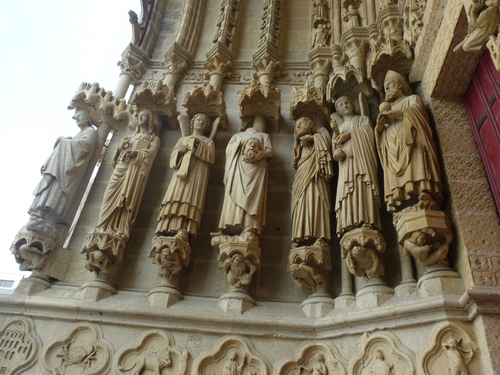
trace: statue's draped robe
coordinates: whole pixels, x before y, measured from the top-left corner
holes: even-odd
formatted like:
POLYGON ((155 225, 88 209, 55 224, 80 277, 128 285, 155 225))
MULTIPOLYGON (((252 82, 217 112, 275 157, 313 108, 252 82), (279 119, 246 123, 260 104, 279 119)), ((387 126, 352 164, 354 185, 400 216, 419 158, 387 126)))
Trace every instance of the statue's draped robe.
POLYGON ((392 105, 392 110, 403 110, 403 117, 395 120, 392 124, 386 126, 382 132, 375 132, 378 151, 384 171, 384 193, 388 211, 395 211, 402 201, 409 200, 413 194, 417 196, 423 192, 429 193, 439 202, 442 198, 442 185, 436 149, 432 139, 432 133, 429 123, 427 112, 419 96, 413 95, 404 98, 400 101, 392 105))
POLYGON ((113 160, 115 167, 112 175, 107 185, 102 204, 98 225, 95 230, 98 232, 109 232, 127 238, 129 237, 131 229, 135 222, 146 184, 151 168, 159 146, 160 141, 157 136, 150 134, 140 134, 138 133, 131 137, 126 137, 116 153, 113 160), (137 151, 137 156, 128 161, 126 158, 126 151, 137 151))
POLYGON ((215 162, 215 151, 214 142, 209 138, 205 137, 201 137, 198 145, 194 150, 190 150, 182 155, 178 151, 184 146, 191 147, 194 143, 195 136, 191 135, 179 139, 172 152, 170 160, 170 168, 175 170, 162 203, 161 206, 156 233, 168 234, 169 233, 175 233, 180 229, 184 229, 194 236, 196 236, 203 210, 209 175, 209 166, 215 162), (191 157, 186 177, 182 179, 177 173, 184 158, 188 157, 191 152, 191 157))
POLYGON ((61 138, 51 155, 41 168, 42 179, 33 192, 35 198, 29 210, 29 213, 35 213, 41 210, 50 210, 57 215, 64 221, 71 202, 75 195, 94 149, 98 140, 97 132, 93 127, 89 126, 82 130, 74 138, 61 138))
POLYGON ((292 241, 296 242, 312 238, 318 238, 331 239, 330 220, 331 207, 329 181, 333 173, 331 155, 330 151, 331 147, 329 138, 322 134, 316 132, 313 144, 309 147, 302 146, 297 144, 294 145, 294 159, 297 163, 297 170, 292 188, 292 241))
POLYGON ((339 128, 341 134, 351 132, 351 138, 341 146, 346 158, 339 162, 339 171, 335 209, 337 221, 337 234, 339 235, 364 223, 371 225, 381 230, 379 211, 380 204, 379 197, 379 188, 377 180, 377 161, 373 131, 368 116, 354 116, 345 120, 339 128))
POLYGON ((243 160, 243 150, 245 141, 251 138, 257 138, 260 143, 262 152, 272 152, 272 147, 269 135, 249 127, 245 132, 236 133, 231 139, 226 149, 226 160, 224 180, 225 190, 224 201, 219 226, 220 230, 230 229, 231 226, 248 227, 255 229, 257 234, 260 234, 265 222, 267 187, 267 168, 270 158, 264 158, 257 162, 249 163, 243 160))

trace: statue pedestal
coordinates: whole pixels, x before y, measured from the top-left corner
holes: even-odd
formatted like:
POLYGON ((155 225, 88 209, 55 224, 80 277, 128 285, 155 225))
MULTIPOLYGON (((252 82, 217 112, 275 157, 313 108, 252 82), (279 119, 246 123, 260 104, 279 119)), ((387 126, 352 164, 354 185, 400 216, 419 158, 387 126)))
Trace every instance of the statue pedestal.
POLYGON ((442 269, 427 272, 420 278, 417 285, 419 291, 422 296, 431 296, 447 294, 458 295, 465 293, 465 289, 463 281, 458 273, 449 268, 445 269, 441 268, 442 269))
POLYGON ((237 312, 242 314, 252 308, 256 303, 254 299, 250 295, 240 292, 229 292, 222 295, 219 299, 219 306, 226 312, 237 312))
POLYGON ((416 292, 417 290, 417 283, 412 280, 411 281, 405 282, 404 281, 394 289, 396 297, 406 297, 416 292))
POLYGON ((356 298, 354 294, 342 294, 336 298, 335 299, 335 308, 338 309, 345 309, 351 306, 356 303, 356 298))
POLYGON ((386 285, 380 278, 374 277, 366 283, 366 284, 363 288, 359 290, 356 296, 356 303, 358 307, 362 309, 375 308, 380 306, 389 300, 394 294, 394 290, 386 285))
POLYGON ((116 293, 116 289, 112 285, 107 282, 103 280, 92 280, 82 285, 81 290, 75 294, 74 298, 86 301, 94 301, 96 302, 100 300, 111 296, 116 293))
POLYGON ((51 285, 48 281, 38 277, 32 276, 22 279, 17 287, 14 292, 15 295, 24 296, 30 296, 35 295, 51 287, 51 285))
POLYGON ((159 286, 152 289, 149 294, 149 300, 150 306, 167 308, 173 305, 181 300, 183 296, 179 291, 171 287, 165 286, 159 286))
POLYGON ((329 296, 324 294, 315 293, 310 296, 302 302, 301 307, 303 311, 308 318, 317 319, 323 318, 327 314, 334 308, 335 304, 335 300, 329 296))

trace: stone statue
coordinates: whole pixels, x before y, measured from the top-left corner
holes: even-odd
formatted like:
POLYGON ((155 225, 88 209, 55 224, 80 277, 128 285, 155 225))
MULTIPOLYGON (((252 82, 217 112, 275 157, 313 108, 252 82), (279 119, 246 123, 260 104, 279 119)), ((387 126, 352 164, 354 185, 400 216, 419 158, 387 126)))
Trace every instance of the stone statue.
POLYGON ((419 96, 415 95, 405 96, 406 88, 405 79, 399 74, 393 71, 388 71, 384 84, 387 102, 381 104, 381 112, 378 117, 375 132, 378 151, 384 171, 384 183, 385 199, 388 211, 395 211, 400 209, 402 204, 409 205, 416 203, 418 196, 423 192, 429 193, 437 202, 442 200, 442 185, 436 149, 432 137, 432 133, 426 109, 419 96))
POLYGON ((241 364, 239 364, 237 360, 238 358, 238 354, 236 351, 232 351, 229 358, 224 365, 223 370, 223 375, 242 375, 243 368, 246 362, 246 357, 244 354, 241 364))
POLYGON ((120 237, 128 239, 137 215, 150 170, 159 146, 160 140, 154 133, 154 121, 152 112, 145 110, 139 115, 139 122, 136 134, 126 137, 116 152, 113 160, 114 170, 106 189, 103 200, 98 223, 95 232, 111 233, 120 237))
POLYGON ((493 35, 498 32, 500 21, 500 0, 482 0, 475 2, 474 0, 470 10, 470 25, 471 31, 466 36, 463 41, 454 48, 454 52, 480 52, 484 47, 489 38, 493 35))
POLYGON ((343 20, 346 24, 346 28, 359 27, 360 25, 360 19, 365 17, 364 16, 364 6, 361 2, 358 10, 354 5, 355 4, 349 4, 347 8, 343 12, 342 16, 343 20))
POLYGON ((299 264, 295 263, 289 265, 289 271, 295 284, 299 286, 302 289, 306 289, 311 288, 312 293, 323 292, 326 290, 326 281, 322 273, 316 269, 318 267, 312 267, 303 262, 299 264))
POLYGON ((67 211, 76 193, 89 162, 98 139, 97 132, 92 126, 92 120, 87 112, 80 111, 75 114, 74 118, 81 131, 74 137, 61 137, 57 139, 53 151, 51 155, 41 168, 42 179, 34 191, 35 198, 29 210, 30 215, 44 219, 46 215, 52 216, 54 221, 67 224, 66 219, 67 211))
POLYGON ((320 375, 328 375, 328 371, 327 367, 325 363, 324 356, 321 354, 316 354, 314 357, 316 363, 311 366, 310 368, 306 368, 305 366, 299 366, 299 370, 300 370, 299 374, 303 374, 320 375))
POLYGON ((337 233, 339 237, 347 231, 364 224, 380 230, 381 226, 379 214, 380 203, 379 198, 379 190, 377 178, 377 163, 373 130, 368 117, 356 115, 354 111, 354 106, 350 98, 345 96, 338 99, 335 104, 337 113, 343 121, 340 125, 332 119, 332 127, 334 131, 333 146, 333 159, 339 162, 339 172, 335 208, 337 223, 337 233))
POLYGON ((469 375, 467 368, 466 354, 462 348, 459 340, 458 342, 455 338, 451 337, 446 342, 442 344, 442 346, 449 361, 448 370, 448 375, 469 375))
POLYGON ((225 190, 224 201, 219 226, 222 234, 239 235, 244 228, 250 228, 259 236, 265 224, 265 219, 267 188, 267 167, 274 154, 269 135, 265 133, 265 121, 254 121, 253 127, 246 129, 246 131, 235 134, 228 143, 226 150, 226 159, 224 180, 225 190))
POLYGON ((330 215, 331 211, 329 181, 333 174, 330 151, 331 147, 329 138, 325 135, 315 131, 313 120, 303 117, 297 120, 295 126, 293 157, 293 167, 297 169, 292 189, 292 242, 298 244, 303 241, 311 239, 331 239, 330 222, 330 215))
POLYGON ((330 7, 328 3, 328 0, 313 0, 313 24, 316 26, 317 21, 328 21, 328 13, 327 9, 331 8, 330 7))
MULTIPOLYGON (((182 229, 188 232, 190 236, 196 236, 203 210, 209 175, 209 166, 215 162, 215 149, 213 140, 205 135, 210 128, 209 118, 203 114, 197 114, 192 119, 190 125, 192 134, 179 139, 172 152, 170 160, 170 166, 174 172, 161 206, 156 233, 165 235, 174 234, 182 229)), ((213 126, 217 126, 220 119, 217 119, 213 126)))
POLYGON ((353 275, 358 276, 365 276, 369 278, 376 276, 384 276, 384 270, 375 249, 368 247, 359 246, 355 246, 346 254, 346 262, 349 270, 353 275))
POLYGON ((320 24, 314 28, 312 32, 312 40, 311 44, 312 48, 319 47, 324 47, 328 45, 328 41, 330 32, 330 29, 329 24, 320 24))

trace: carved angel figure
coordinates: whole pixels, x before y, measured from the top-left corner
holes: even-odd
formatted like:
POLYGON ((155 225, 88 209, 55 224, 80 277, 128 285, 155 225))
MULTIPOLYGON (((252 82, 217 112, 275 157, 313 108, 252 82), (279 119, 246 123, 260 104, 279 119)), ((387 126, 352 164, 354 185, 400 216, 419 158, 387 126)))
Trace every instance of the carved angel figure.
MULTIPOLYGON (((181 230, 187 231, 191 237, 195 237, 200 223, 204 205, 207 186, 208 182, 210 165, 215 162, 215 149, 213 140, 205 135, 210 130, 210 123, 208 117, 203 114, 195 114, 190 123, 191 134, 180 138, 173 149, 170 159, 170 167, 175 170, 161 205, 156 234, 174 234, 181 230)), ((217 128, 220 118, 214 121, 213 127, 217 128)), ((180 116, 181 123, 188 119, 180 116)))
POLYGON ((329 37, 330 33, 330 28, 329 24, 320 24, 314 28, 312 32, 312 40, 311 44, 312 48, 319 47, 323 47, 328 46, 329 37))
POLYGON ((83 111, 78 111, 73 118, 81 131, 74 137, 59 137, 56 141, 52 154, 42 166, 41 171, 42 179, 34 191, 35 198, 29 209, 29 214, 43 219, 47 214, 51 216, 55 222, 59 222, 66 223, 66 215, 71 202, 75 195, 94 149, 98 138, 96 130, 92 126, 92 121, 88 113, 83 111))
POLYGON ((136 218, 150 171, 159 146, 160 140, 154 133, 154 124, 153 115, 150 111, 146 110, 139 115, 139 122, 136 134, 126 137, 116 152, 113 160, 114 170, 105 191, 96 232, 109 232, 128 239, 136 218))
POLYGON ((335 104, 337 114, 341 118, 333 118, 332 125, 334 136, 332 142, 334 150, 333 157, 339 164, 339 173, 335 209, 337 221, 337 233, 339 237, 347 231, 364 224, 380 230, 381 226, 379 214, 379 190, 377 176, 377 163, 373 131, 368 117, 354 114, 354 106, 350 98, 345 96, 338 99, 335 104))
POLYGON ((454 52, 481 52, 490 36, 498 32, 500 21, 500 0, 480 0, 473 3, 470 9, 470 26, 471 30, 461 43, 460 43, 454 48, 454 52))
POLYGON ((313 121, 304 117, 297 120, 295 126, 293 157, 293 167, 297 169, 292 189, 292 241, 297 244, 308 239, 331 239, 330 222, 331 205, 330 200, 329 181, 333 174, 330 151, 331 147, 329 138, 325 135, 316 131, 313 121))
POLYGON ((238 358, 238 354, 236 351, 232 351, 229 358, 225 363, 223 369, 223 375, 242 375, 243 368, 246 362, 246 355, 243 356, 241 364, 239 364, 237 360, 238 358))
POLYGON ((422 192, 429 193, 437 202, 442 200, 442 185, 436 149, 432 137, 432 132, 429 121, 427 111, 420 97, 416 95, 405 96, 406 89, 405 80, 400 74, 389 70, 385 78, 384 87, 386 92, 387 110, 381 112, 378 117, 375 132, 378 151, 384 171, 384 185, 385 199, 388 211, 395 211, 400 209, 402 204, 413 204, 422 192))
POLYGON ((253 127, 246 129, 246 131, 235 134, 228 143, 226 150, 226 159, 224 180, 225 192, 223 207, 219 223, 219 228, 223 234, 239 235, 244 228, 253 228, 259 236, 265 223, 267 187, 267 167, 274 154, 269 135, 265 133, 265 122, 254 121, 253 127))

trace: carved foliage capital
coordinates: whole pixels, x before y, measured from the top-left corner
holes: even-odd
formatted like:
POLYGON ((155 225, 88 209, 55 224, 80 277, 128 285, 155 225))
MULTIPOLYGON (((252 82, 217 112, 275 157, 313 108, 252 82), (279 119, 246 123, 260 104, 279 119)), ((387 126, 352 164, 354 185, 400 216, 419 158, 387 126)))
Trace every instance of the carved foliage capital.
POLYGON ((307 83, 303 88, 293 88, 290 112, 292 119, 297 119, 301 117, 307 117, 312 119, 318 116, 323 116, 328 117, 329 111, 324 98, 324 93, 320 88, 312 87, 307 83))
POLYGON ((254 116, 258 114, 262 114, 273 119, 278 120, 280 116, 280 111, 281 101, 279 89, 269 84, 269 81, 265 84, 261 84, 255 80, 252 80, 251 84, 242 90, 239 102, 240 108, 240 117, 242 118, 248 116, 254 116))
MULTIPOLYGON (((226 107, 223 94, 221 91, 217 90, 210 84, 206 83, 206 84, 193 87, 185 96, 182 104, 187 110, 188 115, 192 118, 196 113, 202 113, 208 116, 219 117, 223 119, 226 117, 226 107)), ((222 120, 220 125, 224 126, 224 122, 222 120)))
POLYGON ((229 76, 231 71, 232 65, 231 61, 220 53, 216 53, 208 58, 205 64, 211 74, 218 74, 224 77, 229 76))

